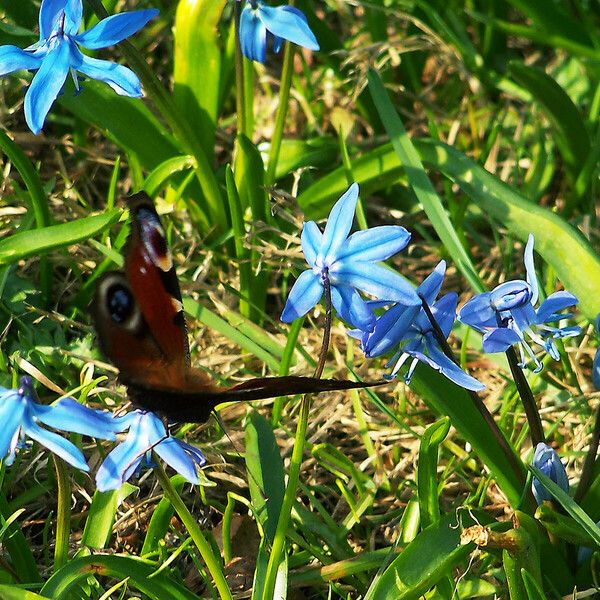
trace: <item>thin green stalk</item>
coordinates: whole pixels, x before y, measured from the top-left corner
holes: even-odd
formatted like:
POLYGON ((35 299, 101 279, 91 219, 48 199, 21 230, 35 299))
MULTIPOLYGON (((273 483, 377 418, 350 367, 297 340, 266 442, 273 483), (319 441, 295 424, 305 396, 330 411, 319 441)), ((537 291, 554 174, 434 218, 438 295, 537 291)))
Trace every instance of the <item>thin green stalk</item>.
MULTIPOLYGON (((470 390, 466 390, 478 410, 488 425, 491 434, 496 440, 506 456, 519 480, 525 485, 525 474, 522 465, 513 449, 500 429, 489 411, 483 401, 475 391, 470 390)), ((427 302, 423 296, 419 295, 424 310, 432 326, 433 333, 437 341, 445 355, 456 364, 460 366, 459 362, 456 358, 429 306, 427 302)))
POLYGON ((522 369, 519 367, 517 355, 513 346, 511 346, 505 352, 514 381, 520 396, 529 426, 531 443, 534 448, 541 442, 546 442, 542 424, 538 409, 531 389, 522 369))
MULTIPOLYGON (((125 40, 118 45, 126 59, 140 79, 144 90, 173 132, 176 138, 181 141, 185 148, 185 152, 193 155, 196 160, 195 172, 205 197, 207 206, 214 223, 224 232, 228 227, 228 219, 218 182, 213 171, 199 139, 195 135, 191 125, 184 120, 173 99, 162 85, 140 52, 129 42, 125 40)), ((100 0, 87 0, 97 16, 102 19, 109 16, 100 0)))
POLYGON ((267 171, 265 181, 266 186, 271 186, 274 182, 287 113, 292 80, 295 45, 289 42, 285 42, 285 48, 280 86, 279 101, 275 125, 270 146, 267 171))
MULTIPOLYGON (((338 138, 341 156, 345 174, 348 185, 352 185, 355 181, 350 158, 343 130, 343 127, 340 127, 338 138)), ((368 228, 364 206, 361 198, 359 196, 356 209, 356 218, 360 229, 364 230, 368 228)))
POLYGON ((165 495, 171 503, 187 530, 194 543, 198 549, 203 560, 213 580, 221 599, 234 600, 225 578, 220 560, 215 555, 210 544, 203 534, 196 521, 187 508, 173 486, 163 467, 157 461, 156 474, 165 495))
POLYGON ((236 86, 236 105, 237 127, 238 134, 247 135, 247 127, 245 101, 244 68, 243 58, 239 34, 241 13, 241 2, 237 1, 234 4, 235 49, 235 64, 236 86))
MULTIPOLYGON (((266 572, 262 600, 272 600, 274 592, 278 570, 285 547, 287 531, 291 517, 291 512, 295 501, 307 432, 308 421, 311 405, 311 394, 306 394, 302 399, 287 483, 266 572)), ((331 309, 331 292, 329 282, 325 280, 324 287, 326 306, 326 321, 319 361, 313 377, 320 378, 324 367, 324 360, 329 346, 332 314, 331 309)))
POLYGON ((55 573, 67 564, 68 558, 70 531, 71 501, 71 487, 67 469, 63 460, 55 455, 53 455, 53 460, 56 473, 57 486, 58 490, 55 545, 54 562, 53 568, 55 573))

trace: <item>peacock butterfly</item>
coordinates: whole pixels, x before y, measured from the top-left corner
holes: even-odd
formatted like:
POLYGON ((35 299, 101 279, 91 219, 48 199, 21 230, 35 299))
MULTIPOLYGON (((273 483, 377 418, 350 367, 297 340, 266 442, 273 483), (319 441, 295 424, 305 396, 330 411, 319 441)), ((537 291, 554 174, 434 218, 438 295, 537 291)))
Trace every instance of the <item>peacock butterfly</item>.
POLYGON ((92 313, 102 352, 119 370, 119 379, 127 388, 130 399, 138 407, 158 413, 172 421, 205 422, 217 405, 224 402, 258 400, 287 395, 359 388, 379 384, 296 376, 254 378, 229 388, 218 387, 207 374, 191 366, 187 332, 180 289, 164 230, 152 201, 143 191, 128 198, 131 217, 131 230, 126 247, 124 272, 109 272, 99 280, 92 306, 92 313))

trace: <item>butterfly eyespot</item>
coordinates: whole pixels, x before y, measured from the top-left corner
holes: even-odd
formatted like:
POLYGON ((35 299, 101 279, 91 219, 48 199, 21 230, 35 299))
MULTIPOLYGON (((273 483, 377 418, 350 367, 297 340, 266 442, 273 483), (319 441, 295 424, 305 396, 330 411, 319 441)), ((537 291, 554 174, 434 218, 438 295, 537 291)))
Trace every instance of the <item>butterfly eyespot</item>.
POLYGON ((130 291, 123 286, 119 285, 115 285, 107 292, 107 305, 111 318, 117 323, 123 323, 131 317, 136 309, 134 300, 130 291))

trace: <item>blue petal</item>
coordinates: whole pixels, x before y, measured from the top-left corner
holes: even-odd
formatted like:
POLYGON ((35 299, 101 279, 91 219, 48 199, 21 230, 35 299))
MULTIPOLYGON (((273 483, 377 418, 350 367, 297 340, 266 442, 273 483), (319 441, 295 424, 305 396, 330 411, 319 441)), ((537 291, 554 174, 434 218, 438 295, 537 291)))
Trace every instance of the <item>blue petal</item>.
POLYGON ((367 357, 372 357, 379 356, 386 353, 403 341, 405 340, 411 326, 420 310, 419 305, 411 305, 407 306, 398 304, 388 310, 376 320, 372 333, 363 342, 363 349, 367 357))
POLYGON ((196 469, 197 462, 186 452, 180 441, 171 437, 158 444, 154 449, 155 453, 159 456, 170 466, 192 484, 198 484, 199 481, 196 469))
POLYGON ((323 294, 323 285, 319 277, 311 270, 305 270, 298 278, 294 284, 287 299, 284 309, 281 316, 281 321, 288 323, 302 316, 318 303, 323 294))
POLYGON ((355 232, 348 238, 341 248, 337 256, 338 260, 344 259, 364 262, 371 261, 383 261, 403 250, 410 240, 411 235, 404 227, 398 226, 380 226, 373 228, 355 232))
POLYGON ((73 466, 87 472, 89 468, 82 453, 76 446, 66 439, 54 433, 40 427, 31 420, 26 418, 23 427, 24 432, 30 437, 73 466))
POLYGON ((560 291, 552 294, 545 300, 542 303, 536 312, 537 316, 536 322, 539 324, 551 322, 559 320, 566 315, 555 314, 560 311, 571 306, 578 304, 578 299, 572 293, 565 291, 560 291))
POLYGON ((511 280, 498 285, 491 293, 490 298, 490 302, 494 309, 499 312, 512 310, 516 308, 520 308, 532 302, 532 288, 527 282, 520 280, 511 280))
MULTIPOLYGON (((569 481, 564 467, 557 453, 551 447, 544 443, 540 442, 536 447, 533 459, 533 465, 539 469, 565 492, 569 493, 569 481)), ((532 490, 539 505, 544 500, 550 500, 552 496, 535 477, 532 482, 532 490)))
POLYGON ((314 221, 304 222, 301 238, 301 242, 303 253, 307 262, 311 267, 314 266, 316 258, 319 252, 322 242, 323 235, 318 226, 314 221))
POLYGON ((119 489, 123 483, 128 480, 135 471, 143 459, 145 452, 141 444, 133 437, 128 435, 127 439, 111 451, 107 456, 98 469, 95 480, 98 491, 102 492, 119 489))
POLYGON ((486 386, 465 372, 442 352, 436 342, 433 338, 427 338, 426 345, 430 357, 420 356, 418 358, 429 365, 436 370, 461 387, 476 392, 482 391, 486 386))
POLYGON ((19 393, 14 390, 4 390, 0 395, 0 421, 3 425, 0 429, 0 459, 3 459, 9 451, 14 436, 22 422, 25 410, 25 403, 19 393))
POLYGON ((160 12, 156 9, 148 9, 121 13, 113 15, 102 20, 90 29, 75 37, 74 40, 84 47, 90 49, 99 49, 114 45, 134 34, 146 25, 152 18, 156 17, 160 12))
POLYGON ((351 325, 363 331, 371 331, 375 321, 375 316, 367 304, 357 291, 353 288, 348 286, 341 285, 331 287, 332 304, 335 309, 338 316, 351 325))
POLYGON ((343 284, 351 286, 378 299, 399 302, 405 304, 421 304, 413 286, 405 279, 396 272, 380 265, 366 262, 352 262, 344 260, 335 263, 329 271, 332 281, 336 284, 343 284))
POLYGON ((83 14, 82 0, 66 0, 65 13, 66 17, 65 22, 65 33, 70 36, 75 36, 78 32, 81 25, 83 14))
POLYGON ((446 339, 449 336, 456 318, 456 309, 458 302, 458 296, 456 292, 449 292, 441 298, 431 307, 432 313, 446 339))
POLYGON ((514 308, 509 312, 517 328, 522 332, 537 322, 537 316, 535 310, 532 304, 528 303, 518 308, 514 308))
POLYGON ((109 412, 93 410, 81 404, 72 398, 65 398, 60 400, 55 404, 50 406, 36 405, 32 411, 36 418, 44 424, 59 430, 77 433, 100 439, 112 440, 116 439, 115 433, 120 430, 118 424, 109 412))
POLYGON ((440 291, 443 284, 446 267, 446 262, 442 259, 432 272, 420 285, 417 290, 419 297, 423 297, 429 306, 432 306, 440 291))
POLYGON ((496 312, 491 305, 491 292, 485 292, 470 299, 460 310, 458 320, 483 333, 488 328, 497 326, 496 312))
POLYGON ((69 43, 60 41, 44 58, 38 72, 34 77, 25 97, 25 114, 27 123, 33 133, 37 134, 41 131, 46 117, 53 103, 60 92, 63 86, 69 70, 71 53, 69 43))
POLYGON ((334 205, 329 215, 322 239, 321 249, 319 254, 325 264, 331 264, 336 260, 338 252, 345 241, 351 229, 355 211, 358 200, 359 190, 358 184, 354 183, 349 188, 334 205))
POLYGON ((269 31, 275 36, 285 39, 310 50, 319 50, 320 47, 303 14, 300 10, 289 6, 271 7, 260 5, 258 12, 258 17, 269 31))
POLYGON ((507 328, 497 328, 485 333, 483 337, 483 348, 484 352, 489 353, 505 352, 508 348, 523 340, 514 330, 507 328))
POLYGON ((42 63, 41 57, 25 51, 15 46, 9 45, 0 46, 0 77, 18 70, 31 70, 38 69, 42 63))
MULTIPOLYGON (((40 41, 49 38, 60 14, 66 8, 67 0, 42 0, 40 8, 39 17, 40 41)), ((78 1, 81 5, 81 0, 78 1)))
POLYGON ((75 67, 80 72, 89 77, 107 83, 118 95, 133 97, 142 97, 142 91, 140 82, 136 74, 128 68, 118 64, 108 61, 91 58, 82 54, 77 49, 78 57, 78 61, 75 67))
POLYGON ((529 234, 528 239, 524 253, 524 262, 526 270, 526 279, 531 288, 532 295, 531 302, 534 306, 537 302, 539 293, 537 279, 535 271, 533 251, 534 245, 534 238, 533 234, 529 234))
POLYGON ((250 8, 250 4, 246 4, 241 15, 239 33, 241 49, 243 54, 247 59, 259 62, 264 63, 266 59, 267 31, 265 27, 256 15, 254 10, 250 8))

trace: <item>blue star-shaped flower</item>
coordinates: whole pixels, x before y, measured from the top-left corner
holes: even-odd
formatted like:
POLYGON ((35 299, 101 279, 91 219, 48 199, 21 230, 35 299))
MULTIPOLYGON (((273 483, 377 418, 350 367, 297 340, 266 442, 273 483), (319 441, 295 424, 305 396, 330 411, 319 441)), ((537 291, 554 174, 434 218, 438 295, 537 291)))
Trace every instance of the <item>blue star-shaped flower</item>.
MULTIPOLYGON (((558 455, 551 447, 541 441, 536 447, 532 463, 536 467, 545 475, 560 487, 565 492, 569 493, 569 480, 565 469, 558 455)), ((532 492, 539 506, 545 500, 551 500, 552 496, 535 476, 532 481, 532 492)))
POLYGON ((71 398, 64 398, 52 405, 40 405, 35 400, 36 396, 30 377, 22 377, 18 389, 0 388, 0 422, 2 426, 0 430, 0 456, 9 466, 14 460, 16 452, 26 436, 46 447, 71 465, 87 472, 89 468, 80 450, 68 440, 40 426, 39 422, 58 430, 76 433, 102 439, 116 440, 115 433, 120 430, 117 423, 110 413, 87 408, 71 398))
MULTIPOLYGON (((479 391, 486 387, 481 383, 463 371, 450 359, 444 353, 437 341, 430 321, 424 309, 419 306, 405 306, 396 304, 377 317, 372 331, 360 332, 361 346, 367 357, 380 356, 399 346, 400 348, 389 361, 388 367, 395 363, 390 377, 394 377, 406 361, 412 357, 412 362, 404 379, 408 385, 419 360, 423 362, 441 373, 460 386, 470 390, 479 391)), ((436 301, 444 279, 446 264, 442 260, 434 270, 422 283, 417 290, 418 294, 428 305, 443 334, 447 338, 450 333, 455 320, 458 295, 452 291, 436 301)), ((357 332, 351 332, 355 337, 357 332)))
POLYGON ((411 284, 395 272, 377 264, 402 250, 410 241, 410 233, 402 226, 382 226, 356 232, 349 236, 358 199, 359 187, 355 182, 333 207, 323 233, 314 221, 305 222, 301 238, 302 248, 307 262, 311 268, 301 274, 292 288, 281 316, 282 322, 290 322, 306 313, 319 302, 323 294, 325 281, 330 284, 332 304, 340 317, 357 328, 367 331, 371 329, 376 318, 358 290, 380 299, 414 306, 420 303, 411 284))
POLYGON ((289 6, 270 7, 257 0, 248 0, 241 13, 239 34, 242 53, 247 58, 261 63, 265 63, 268 37, 272 37, 273 50, 278 53, 282 46, 284 39, 313 51, 319 50, 320 46, 308 25, 305 15, 295 7, 289 6))
POLYGON ((141 85, 137 76, 128 68, 114 63, 85 56, 77 45, 92 50, 103 48, 116 44, 139 30, 151 19, 158 14, 158 9, 144 10, 123 13, 106 18, 87 31, 78 33, 82 20, 82 0, 42 0, 39 16, 40 40, 24 50, 11 45, 0 46, 0 76, 20 70, 37 70, 25 97, 25 115, 28 126, 36 135, 41 130, 48 112, 62 89, 68 74, 72 73, 76 88, 79 89, 76 71, 88 77, 106 82, 120 95, 138 97, 142 95, 141 85))
POLYGON ((488 353, 503 352, 513 345, 518 345, 521 358, 520 367, 527 365, 526 352, 535 364, 535 372, 541 370, 542 365, 529 344, 526 337, 540 346, 556 361, 560 358, 554 339, 576 336, 580 333, 580 327, 557 327, 550 324, 572 315, 560 314, 561 310, 576 305, 579 301, 574 295, 566 291, 560 291, 552 294, 535 309, 539 294, 533 256, 534 236, 530 235, 525 249, 524 260, 526 271, 526 281, 516 280, 506 282, 496 287, 493 291, 480 294, 468 301, 459 312, 459 320, 464 323, 483 333, 483 350, 488 353))
POLYGON ((137 410, 129 413, 123 417, 118 418, 122 430, 129 429, 125 440, 110 452, 99 468, 96 477, 97 489, 102 492, 117 489, 134 474, 141 464, 143 459, 148 458, 153 451, 169 465, 189 481, 195 484, 199 482, 197 470, 205 464, 205 458, 199 449, 169 435, 161 419, 153 413, 137 410))

